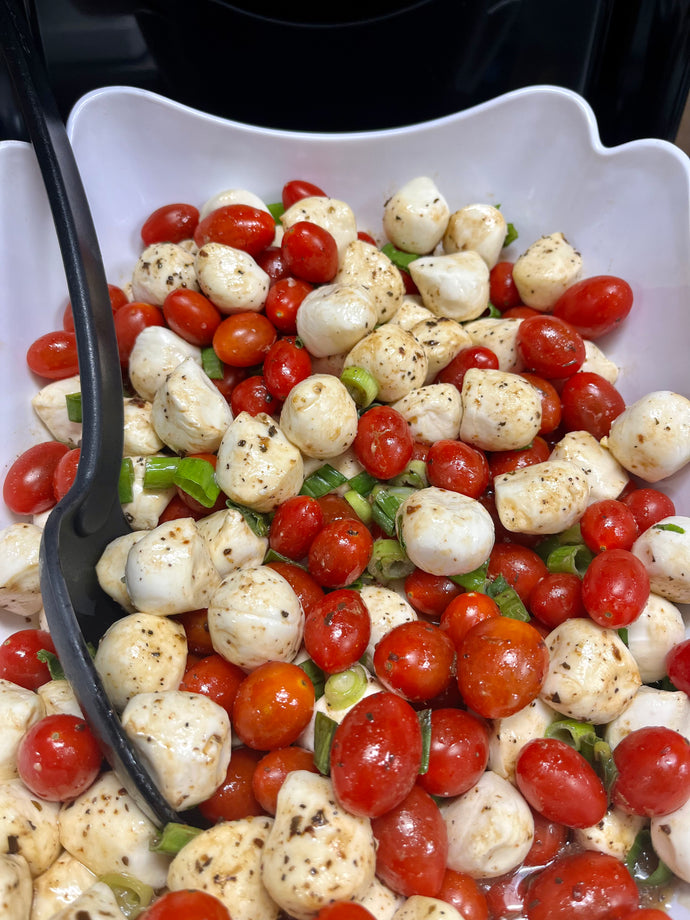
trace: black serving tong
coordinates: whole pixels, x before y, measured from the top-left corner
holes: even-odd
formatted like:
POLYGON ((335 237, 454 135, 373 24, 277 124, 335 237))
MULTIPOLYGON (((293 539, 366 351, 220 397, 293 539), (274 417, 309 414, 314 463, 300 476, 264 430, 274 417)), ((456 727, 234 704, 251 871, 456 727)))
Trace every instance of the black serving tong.
POLYGON ((35 46, 21 0, 0 0, 0 46, 45 184, 63 260, 74 318, 81 383, 83 428, 79 466, 73 487, 51 512, 45 524, 40 551, 40 582, 46 617, 60 662, 91 728, 101 745, 104 756, 134 800, 158 826, 182 820, 162 795, 130 743, 100 681, 89 648, 124 611, 99 586, 94 567, 107 543, 130 530, 119 503, 118 485, 123 443, 123 387, 111 306, 97 237, 74 155, 41 58, 35 46))

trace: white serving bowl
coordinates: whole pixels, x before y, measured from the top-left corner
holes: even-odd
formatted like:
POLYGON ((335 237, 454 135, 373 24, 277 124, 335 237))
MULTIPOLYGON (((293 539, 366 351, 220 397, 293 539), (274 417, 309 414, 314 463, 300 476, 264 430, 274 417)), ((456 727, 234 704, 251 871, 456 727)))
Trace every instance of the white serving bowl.
MULTIPOLYGON (((282 185, 291 178, 305 178, 353 206, 359 226, 380 239, 383 203, 403 182, 420 175, 432 176, 453 210, 476 201, 498 204, 520 234, 505 255, 512 259, 542 234, 561 231, 583 255, 583 277, 607 272, 624 277, 632 286, 636 303, 623 328, 597 342, 622 369, 617 386, 628 403, 654 389, 672 389, 689 396, 688 347, 690 340, 690 160, 670 142, 646 139, 607 149, 601 145, 593 112, 581 97, 560 87, 540 86, 518 90, 458 114, 421 124, 392 130, 341 135, 292 133, 253 127, 210 116, 142 90, 117 86, 93 91, 78 101, 67 123, 94 216, 109 282, 126 285, 140 248, 139 228, 152 209, 175 200, 199 205, 218 191, 232 187, 250 188, 268 202, 279 200, 282 185)), ((0 335, 0 476, 23 449, 48 436, 31 412, 30 399, 41 383, 26 370, 25 349, 40 334, 59 327, 67 298, 65 279, 48 205, 31 148, 20 142, 0 143, 0 277, 3 320, 0 335)), ((673 497, 679 513, 690 514, 690 468, 657 485, 673 497)), ((0 630, 18 629, 17 618, 5 617, 0 630)), ((8 524, 13 516, 1 505, 0 526, 8 524)), ((690 917, 680 906, 674 916, 690 917)))

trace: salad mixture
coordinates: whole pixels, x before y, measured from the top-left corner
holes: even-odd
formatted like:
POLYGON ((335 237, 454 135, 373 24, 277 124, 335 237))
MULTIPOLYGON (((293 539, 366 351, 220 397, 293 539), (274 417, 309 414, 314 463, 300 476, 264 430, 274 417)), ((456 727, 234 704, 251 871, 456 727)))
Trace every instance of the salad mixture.
POLYGON ((107 546, 96 568, 100 585, 124 610, 93 651, 95 666, 128 735, 169 803, 190 821, 157 829, 106 765, 61 669, 42 612, 37 566, 42 522, 75 479, 81 431, 80 385, 71 308, 65 307, 63 329, 40 336, 27 351, 29 369, 45 380, 32 405, 51 437, 23 453, 6 473, 2 496, 18 520, 0 532, 0 605, 19 617, 17 631, 0 646, 0 903, 6 920, 139 917, 143 920, 388 920, 653 919, 666 917, 672 891, 690 881, 690 644, 680 606, 690 603, 690 518, 677 511, 662 482, 690 462, 690 398, 668 390, 652 392, 627 407, 616 385, 618 369, 599 344, 635 307, 631 285, 615 275, 587 276, 585 258, 557 227, 526 243, 513 263, 502 252, 520 233, 493 204, 449 204, 431 177, 420 176, 403 185, 384 205, 382 233, 359 227, 350 206, 307 181, 289 180, 275 205, 244 189, 228 189, 203 204, 163 203, 141 226, 142 251, 128 285, 109 285, 126 395, 120 499, 132 530, 107 546))

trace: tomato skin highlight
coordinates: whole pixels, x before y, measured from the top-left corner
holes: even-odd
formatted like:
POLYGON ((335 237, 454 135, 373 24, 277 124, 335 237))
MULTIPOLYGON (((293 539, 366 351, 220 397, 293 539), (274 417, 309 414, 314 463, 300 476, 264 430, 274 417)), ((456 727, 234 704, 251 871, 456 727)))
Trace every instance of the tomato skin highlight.
POLYGON ((172 203, 160 207, 152 212, 142 225, 140 233, 142 241, 146 247, 161 242, 179 243, 186 239, 192 238, 199 221, 199 211, 195 206, 185 203, 172 203))
POLYGON ((612 802, 627 813, 650 817, 667 815, 683 806, 690 797, 690 745, 685 737, 677 732, 662 726, 651 726, 633 730, 613 748, 613 758, 618 772, 611 791, 612 802))
POLYGON ((448 577, 430 574, 416 567, 405 579, 404 587, 406 598, 416 611, 433 620, 438 621, 451 600, 463 593, 463 589, 448 577))
POLYGON ((46 630, 27 628, 12 633, 0 645, 0 678, 7 680, 29 690, 36 690, 51 679, 48 665, 37 657, 38 651, 47 650, 56 656, 56 650, 50 635, 46 630))
POLYGON ((213 348, 222 362, 231 366, 245 368, 259 364, 277 339, 277 330, 265 315, 251 311, 244 311, 229 315, 220 322, 212 337, 213 348))
POLYGON ((430 485, 460 493, 472 498, 478 498, 487 488, 490 478, 489 463, 484 452, 457 440, 442 439, 437 441, 429 448, 427 456, 427 477, 430 485))
POLYGON ((531 614, 547 627, 552 630, 566 620, 572 618, 583 618, 588 616, 582 598, 582 584, 580 578, 573 573, 565 572, 553 572, 546 575, 540 579, 529 594, 528 605, 531 614))
POLYGON ((115 331, 121 366, 127 367, 130 355, 139 333, 149 326, 164 326, 165 322, 162 310, 154 305, 136 301, 127 303, 116 312, 114 318, 115 331))
POLYGON ((315 537, 324 525, 324 517, 322 509, 317 500, 309 496, 298 495, 287 499, 278 506, 271 521, 268 538, 270 547, 276 552, 297 561, 305 557, 315 537))
POLYGON ((286 210, 298 201, 308 197, 327 197, 325 192, 318 186, 306 180, 298 179, 293 179, 284 184, 281 194, 281 199, 283 206, 286 210))
POLYGON ((583 339, 575 329, 564 321, 554 316, 542 315, 525 318, 518 330, 516 338, 516 347, 525 363, 526 370, 549 380, 567 378, 578 372, 585 359, 585 348, 583 339))
POLYGON ((27 351, 26 358, 29 369, 38 376, 52 380, 64 379, 76 375, 79 369, 77 353, 76 333, 68 331, 57 330, 43 334, 31 344, 27 351))
POLYGON ((275 235, 275 223, 271 213, 247 204, 235 203, 216 208, 200 221, 194 232, 194 241, 199 248, 208 243, 219 243, 245 252, 252 256, 258 255, 272 243, 275 235))
POLYGON ((637 524, 639 533, 643 532, 666 517, 672 516, 676 514, 675 504, 669 496, 659 490, 649 487, 644 487, 637 489, 633 489, 619 498, 630 509, 637 524))
POLYGON ((515 589, 523 603, 527 603, 531 592, 539 580, 549 573, 546 565, 538 554, 528 547, 517 544, 496 542, 491 550, 487 574, 489 578, 494 579, 501 575, 505 578, 509 585, 515 589))
POLYGON ((286 267, 291 274, 298 278, 313 284, 326 283, 332 281, 338 271, 338 251, 337 244, 331 233, 319 225, 306 220, 296 222, 284 231, 281 248, 286 267))
POLYGON ((459 911, 464 920, 489 920, 489 911, 486 897, 473 878, 467 874, 446 868, 441 886, 436 896, 440 900, 444 901, 454 907, 459 911))
POLYGON ((483 620, 500 616, 500 609, 494 600, 486 594, 468 591, 453 598, 442 613, 439 625, 441 629, 447 632, 458 652, 463 640, 472 627, 483 620))
POLYGON ((586 339, 595 340, 616 328, 630 313, 633 303, 633 293, 631 287, 625 280, 615 276, 601 275, 581 280, 568 288, 554 305, 552 311, 553 315, 569 323, 586 339))
POLYGON ((80 448, 75 448, 62 455, 55 468, 53 476, 53 490, 55 498, 58 502, 68 492, 72 485, 76 476, 80 455, 80 448))
POLYGON ((91 786, 100 772, 103 758, 98 743, 84 720, 71 714, 57 713, 45 717, 33 724, 23 737, 17 751, 17 768, 21 779, 34 794, 47 801, 58 802, 71 801, 91 786))
POLYGON ((625 401, 615 386, 597 373, 586 371, 580 371, 572 376, 565 384, 561 392, 562 422, 566 431, 586 430, 598 440, 610 434, 611 424, 625 410, 625 401))
POLYGON ((50 509, 56 504, 53 481, 57 465, 69 449, 66 445, 56 441, 46 441, 28 448, 12 464, 6 474, 3 486, 3 499, 8 508, 14 513, 22 515, 34 515, 50 509))
POLYGON ((169 328, 186 341, 202 348, 211 345, 214 334, 222 320, 222 315, 212 302, 199 292, 181 288, 170 292, 166 297, 162 307, 164 317, 169 328))
POLYGON ((240 685, 246 676, 243 670, 215 652, 203 658, 196 664, 186 670, 180 685, 179 690, 199 693, 209 698, 226 710, 229 716, 232 717, 233 705, 240 685))
POLYGON ((490 293, 489 298, 494 307, 503 313, 508 309, 521 305, 521 298, 513 278, 513 269, 514 263, 507 261, 498 261, 490 271, 490 293))

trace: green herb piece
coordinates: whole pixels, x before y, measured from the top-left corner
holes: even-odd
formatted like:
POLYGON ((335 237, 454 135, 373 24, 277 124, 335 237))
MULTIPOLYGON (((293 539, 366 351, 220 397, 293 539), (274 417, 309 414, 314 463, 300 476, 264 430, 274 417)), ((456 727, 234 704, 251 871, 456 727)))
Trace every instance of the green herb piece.
POLYGON ((174 484, 174 476, 181 458, 177 457, 158 456, 147 458, 144 471, 143 484, 144 489, 163 489, 172 488, 174 484))
POLYGON ((375 487, 372 491, 372 518, 388 536, 394 536, 397 511, 405 499, 411 496, 417 490, 407 487, 387 487, 382 485, 375 487))
POLYGON ((381 251, 399 268, 405 271, 409 271, 409 264, 421 257, 418 254, 408 253, 398 249, 391 243, 387 243, 382 247, 381 251))
POLYGON ((488 580, 487 574, 488 568, 488 560, 476 569, 464 574, 451 576, 451 580, 462 587, 467 591, 472 591, 482 593, 486 593, 486 588, 488 580))
POLYGON ((513 223, 509 222, 507 225, 507 230, 505 238, 504 237, 503 248, 509 246, 513 242, 518 239, 519 234, 513 223))
POLYGON ((579 543, 555 547, 548 555, 546 559, 546 565, 550 573, 570 573, 582 578, 594 557, 594 555, 584 543, 579 543))
POLYGON ((344 493, 343 497, 353 509, 358 516, 365 524, 369 524, 372 519, 372 510, 371 506, 365 497, 355 490, 351 489, 344 493))
POLYGON ((223 364, 212 346, 202 348, 201 353, 202 367, 207 376, 211 379, 223 379, 224 373, 223 364))
POLYGON ((258 512, 246 507, 233 502, 228 498, 225 505, 241 513, 245 522, 256 536, 263 537, 267 536, 269 531, 270 523, 268 515, 258 512))
POLYGON ((304 480, 300 493, 314 498, 319 498, 342 485, 348 481, 345 476, 329 464, 325 464, 304 480))
POLYGON ((685 529, 676 524, 670 523, 659 523, 653 525, 654 528, 661 531, 667 531, 682 534, 686 533, 685 529))
POLYGON ((368 496, 371 492, 374 486, 378 483, 377 479, 364 470, 350 479, 348 482, 349 489, 357 492, 364 497, 368 496))
POLYGON ((269 203, 267 206, 269 211, 273 217, 276 224, 280 223, 280 220, 285 211, 285 208, 282 202, 276 202, 274 203, 269 203))
POLYGON ((599 741, 594 724, 581 722, 571 719, 562 719, 551 723, 547 728, 544 734, 545 738, 554 738, 563 741, 591 760, 592 753, 595 743, 599 741))
POLYGON ((317 768, 322 775, 329 775, 330 771, 330 752, 334 734, 338 726, 337 722, 324 714, 323 712, 317 710, 314 723, 314 761, 317 768))
POLYGON ((51 679, 56 680, 60 680, 65 679, 65 674, 61 664, 57 656, 52 652, 46 649, 41 649, 36 653, 36 657, 42 662, 47 665, 51 679))
POLYGON ((65 399, 68 418, 70 422, 78 423, 82 423, 82 403, 81 392, 66 394, 65 399))
POLYGON ((419 722, 422 735, 422 754, 421 761, 418 773, 423 774, 428 772, 431 743, 431 721, 432 709, 425 709, 417 712, 417 717, 419 722))
POLYGON ((171 855, 175 855, 189 842, 201 833, 201 829, 181 823, 172 822, 165 825, 162 830, 151 842, 149 850, 153 852, 171 855))
POLYGON ((518 620, 525 622, 529 622, 531 618, 527 609, 514 587, 508 584, 504 577, 500 576, 487 584, 485 593, 492 598, 498 606, 502 616, 518 620))
POLYGON ((118 481, 118 498, 121 504, 127 504, 133 500, 134 470, 133 462, 131 458, 127 457, 122 459, 118 481))
POLYGON ((314 687, 315 697, 318 700, 324 693, 326 677, 325 673, 310 657, 298 663, 298 665, 304 672, 310 680, 314 687))
POLYGON ((202 458, 185 457, 181 458, 173 474, 173 484, 179 487, 206 508, 212 508, 220 493, 220 488, 215 479, 215 471, 213 465, 208 461, 202 458))
POLYGON ((639 831, 631 848, 626 856, 625 863, 630 873, 638 885, 645 887, 657 887, 668 883, 673 877, 671 870, 657 855, 653 847, 649 828, 645 827, 639 831))

